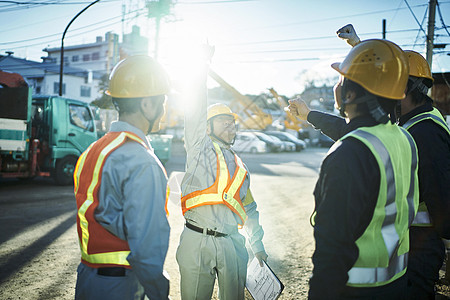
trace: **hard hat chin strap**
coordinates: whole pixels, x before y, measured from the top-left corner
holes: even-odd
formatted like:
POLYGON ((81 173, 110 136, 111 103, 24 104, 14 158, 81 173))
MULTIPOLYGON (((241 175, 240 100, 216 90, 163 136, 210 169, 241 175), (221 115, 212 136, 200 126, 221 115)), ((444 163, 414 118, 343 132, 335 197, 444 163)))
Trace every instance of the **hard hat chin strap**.
POLYGON ((211 131, 210 136, 217 140, 226 145, 231 146, 235 143, 235 141, 236 135, 232 140, 232 141, 228 143, 221 138, 217 136, 214 132, 214 128, 212 120, 210 122, 209 120, 210 126, 211 131))
POLYGON ((156 121, 157 121, 161 114, 161 109, 163 109, 163 106, 159 106, 161 107, 158 107, 158 112, 156 112, 152 118, 148 118, 142 109, 141 107, 141 112, 144 117, 149 123, 149 127, 147 133, 146 133, 147 135, 151 133, 156 121))
POLYGON ((379 103, 373 95, 366 95, 361 98, 363 98, 369 96, 366 102, 369 109, 369 112, 374 119, 379 123, 384 124, 388 123, 390 119, 388 115, 380 105, 379 103))
MULTIPOLYGON (((352 101, 351 104, 355 104, 366 103, 370 114, 375 120, 378 123, 386 124, 390 120, 388 115, 380 105, 375 96, 366 92, 363 96, 357 98, 352 101)), ((346 89, 343 85, 341 92, 342 104, 340 110, 341 116, 345 117, 345 108, 346 104, 350 104, 345 101, 346 89)))
POLYGON ((416 89, 421 93, 425 95, 429 94, 428 93, 428 89, 429 89, 424 83, 422 78, 418 78, 412 77, 410 75, 409 79, 412 83, 412 84, 408 90, 408 94, 416 89))

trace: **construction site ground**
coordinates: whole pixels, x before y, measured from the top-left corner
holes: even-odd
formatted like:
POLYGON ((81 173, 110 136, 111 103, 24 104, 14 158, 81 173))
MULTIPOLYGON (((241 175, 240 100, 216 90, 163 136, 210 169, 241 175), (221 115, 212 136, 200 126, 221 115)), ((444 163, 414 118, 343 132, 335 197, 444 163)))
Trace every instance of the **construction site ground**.
MULTIPOLYGON (((37 178, 30 181, 23 181, 15 179, 0 179, 0 280, 0 299, 74 299, 76 276, 76 269, 80 259, 76 230, 76 208, 72 186, 56 186, 50 178, 37 178)), ((286 287, 279 299, 306 299, 312 268, 311 256, 314 250, 313 230, 309 223, 309 218, 314 206, 314 202, 312 194, 322 160, 328 150, 324 148, 309 148, 301 152, 289 153, 243 154, 242 158, 251 171, 251 188, 260 212, 260 220, 265 232, 263 241, 269 256, 268 263, 286 287)), ((175 191, 168 204, 171 233, 169 248, 165 268, 170 276, 171 284, 170 293, 171 299, 180 299, 179 283, 180 279, 175 254, 184 222, 175 191)), ((172 158, 166 165, 168 173, 184 171, 185 154, 181 142, 174 142, 172 152, 172 158)), ((447 284, 440 284, 438 287, 444 295, 450 295, 447 284)), ((252 299, 247 292, 246 299, 252 299)), ((217 299, 216 292, 213 299, 217 299)))

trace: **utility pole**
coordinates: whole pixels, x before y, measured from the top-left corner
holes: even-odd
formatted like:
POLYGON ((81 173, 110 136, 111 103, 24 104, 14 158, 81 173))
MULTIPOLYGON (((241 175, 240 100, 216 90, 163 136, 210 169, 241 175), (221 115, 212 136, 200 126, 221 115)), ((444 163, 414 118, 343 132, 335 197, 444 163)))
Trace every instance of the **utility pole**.
POLYGON ((382 19, 382 39, 385 40, 386 38, 386 19, 382 19))
POLYGON ((154 0, 147 3, 148 14, 148 18, 155 18, 155 41, 154 54, 154 58, 156 61, 158 57, 159 45, 159 41, 160 23, 162 18, 170 14, 171 7, 175 1, 167 0, 154 0))
POLYGON ((432 67, 432 62, 433 52, 434 44, 433 46, 434 40, 435 18, 436 4, 437 0, 430 0, 429 3, 429 7, 428 24, 426 40, 426 59, 430 67, 431 70, 432 67))

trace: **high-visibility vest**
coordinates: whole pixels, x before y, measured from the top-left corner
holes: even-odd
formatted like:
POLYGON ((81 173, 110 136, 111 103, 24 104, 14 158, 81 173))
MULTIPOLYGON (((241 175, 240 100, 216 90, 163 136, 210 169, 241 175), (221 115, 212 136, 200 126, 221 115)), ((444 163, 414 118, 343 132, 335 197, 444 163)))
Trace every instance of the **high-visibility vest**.
POLYGON ((360 128, 344 136, 341 140, 350 137, 358 139, 368 147, 376 159, 380 173, 380 186, 376 205, 371 221, 363 234, 356 242, 359 252, 358 259, 348 273, 348 286, 357 287, 372 287, 385 285, 401 277, 406 271, 409 248, 409 228, 414 218, 418 204, 417 151, 415 143, 412 137, 407 131, 400 127, 389 123, 390 124, 380 124, 376 126, 360 128))
MULTIPOLYGON (((446 122, 440 112, 435 108, 431 111, 422 113, 415 116, 406 122, 403 126, 407 131, 413 126, 419 122, 426 120, 431 120, 440 126, 450 135, 450 131, 448 127, 446 122)), ((415 218, 413 222, 412 226, 427 227, 432 227, 432 221, 430 216, 425 202, 421 201, 419 204, 419 208, 415 218)))
POLYGON ((241 159, 235 154, 234 155, 236 165, 236 169, 231 180, 228 168, 222 151, 217 143, 213 141, 214 146, 217 158, 217 171, 215 181, 212 186, 200 191, 195 191, 189 194, 182 196, 181 201, 182 211, 183 215, 190 209, 204 205, 209 205, 224 204, 236 214, 238 215, 241 220, 240 226, 243 226, 247 217, 243 204, 240 198, 240 189, 246 178, 247 172, 241 159))
POLYGON ((102 170, 107 157, 115 150, 129 140, 134 141, 140 144, 148 150, 150 149, 141 138, 133 133, 124 131, 120 132, 110 132, 94 143, 80 156, 77 162, 74 174, 74 188, 78 211, 77 218, 77 228, 81 253, 81 259, 83 263, 93 268, 119 266, 127 268, 131 268, 127 258, 130 252, 128 242, 119 238, 108 231, 104 228, 95 220, 94 213, 99 204, 98 193, 101 182, 102 170))

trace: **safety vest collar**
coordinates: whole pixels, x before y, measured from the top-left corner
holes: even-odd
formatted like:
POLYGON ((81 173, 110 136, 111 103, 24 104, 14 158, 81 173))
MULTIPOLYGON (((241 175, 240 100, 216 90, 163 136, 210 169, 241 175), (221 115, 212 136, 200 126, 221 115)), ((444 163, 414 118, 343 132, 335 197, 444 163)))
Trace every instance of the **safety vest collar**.
POLYGON ((446 122, 443 118, 439 111, 435 108, 434 107, 432 111, 422 113, 415 116, 408 120, 402 127, 406 129, 407 130, 417 123, 424 120, 430 119, 437 123, 439 125, 450 134, 450 131, 448 126, 446 122))

